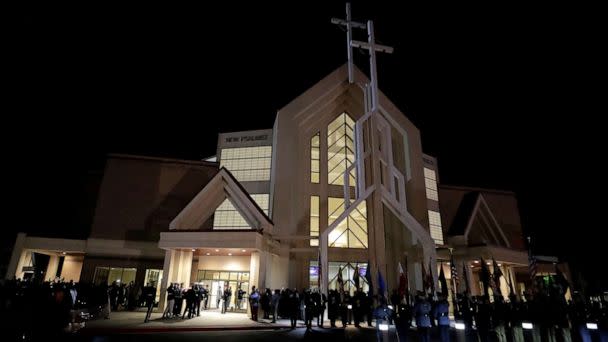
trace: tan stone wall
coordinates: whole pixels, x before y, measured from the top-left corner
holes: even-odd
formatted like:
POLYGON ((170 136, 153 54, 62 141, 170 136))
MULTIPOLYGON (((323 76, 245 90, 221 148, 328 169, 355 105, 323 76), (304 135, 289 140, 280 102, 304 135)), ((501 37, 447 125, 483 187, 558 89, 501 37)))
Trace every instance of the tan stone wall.
POLYGON ((65 256, 64 260, 61 273, 61 277, 66 281, 70 281, 79 282, 83 265, 84 256, 65 256))
MULTIPOLYGON (((160 232, 168 230, 169 223, 190 201, 198 193, 217 171, 216 164, 201 162, 190 162, 166 160, 153 158, 120 156, 111 156, 107 162, 101 187, 90 237, 108 239, 158 241, 160 232)), ((212 222, 212 218, 203 226, 209 228, 212 222)))

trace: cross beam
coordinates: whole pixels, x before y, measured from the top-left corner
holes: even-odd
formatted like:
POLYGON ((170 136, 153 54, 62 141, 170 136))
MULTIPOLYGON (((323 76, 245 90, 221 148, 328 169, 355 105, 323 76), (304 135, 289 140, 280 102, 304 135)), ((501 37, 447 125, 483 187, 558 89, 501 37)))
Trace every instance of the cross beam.
POLYGON ((354 83, 353 64, 353 59, 351 42, 352 40, 352 27, 366 29, 366 24, 352 21, 351 14, 350 3, 346 3, 346 20, 342 19, 334 18, 331 19, 331 23, 342 26, 346 26, 347 36, 347 43, 348 71, 349 83, 354 83))

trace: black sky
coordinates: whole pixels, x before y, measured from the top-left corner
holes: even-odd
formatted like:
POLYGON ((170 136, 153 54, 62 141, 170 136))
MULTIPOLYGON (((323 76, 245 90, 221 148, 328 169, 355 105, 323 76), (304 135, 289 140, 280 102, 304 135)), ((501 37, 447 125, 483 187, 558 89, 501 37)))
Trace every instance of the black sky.
MULTIPOLYGON (((12 240, 16 231, 78 236, 87 230, 91 191, 103 166, 105 154, 111 152, 198 159, 214 154, 218 132, 271 128, 277 110, 345 62, 345 34, 329 22, 332 16, 344 17, 343 1, 313 3, 287 1, 282 4, 234 3, 195 6, 167 5, 52 4, 27 5, 9 14, 4 51, 5 97, 3 133, 9 206, 6 240, 12 240)), ((519 198, 524 228, 535 236, 539 253, 556 254, 579 264, 598 261, 604 243, 598 238, 605 227, 603 215, 605 180, 602 116, 606 114, 605 25, 598 8, 564 7, 554 4, 525 4, 427 5, 354 1, 353 10, 355 20, 374 19, 378 40, 396 48, 393 55, 379 57, 380 88, 421 129, 424 151, 438 158, 442 183, 514 190, 519 198)), ((356 54, 356 64, 366 71, 367 56, 356 54)))

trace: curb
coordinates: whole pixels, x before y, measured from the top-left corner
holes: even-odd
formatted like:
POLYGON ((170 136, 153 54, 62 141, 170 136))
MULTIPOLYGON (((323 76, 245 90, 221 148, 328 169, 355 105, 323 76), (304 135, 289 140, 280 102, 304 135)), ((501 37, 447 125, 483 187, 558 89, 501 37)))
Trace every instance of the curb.
MULTIPOLYGON (((274 325, 272 326, 220 326, 198 327, 152 327, 148 328, 144 327, 138 328, 87 328, 83 328, 76 332, 76 334, 83 335, 98 335, 140 333, 151 333, 174 332, 185 332, 208 331, 244 330, 272 330, 291 329, 291 326, 283 325, 274 325)), ((295 328, 300 328, 299 326, 295 328)))

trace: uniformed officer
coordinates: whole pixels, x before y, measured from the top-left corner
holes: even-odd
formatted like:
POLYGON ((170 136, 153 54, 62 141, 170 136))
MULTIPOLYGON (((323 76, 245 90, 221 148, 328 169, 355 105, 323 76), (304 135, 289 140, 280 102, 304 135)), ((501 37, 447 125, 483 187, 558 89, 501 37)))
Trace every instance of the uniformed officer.
POLYGON ((338 317, 341 303, 339 293, 335 290, 330 290, 329 292, 328 305, 328 317, 330 320, 330 324, 332 328, 336 328, 335 322, 338 317))
POLYGON ((421 342, 430 342, 431 315, 431 303, 428 302, 423 292, 418 290, 416 301, 414 308, 414 317, 415 315, 417 329, 421 342))
POLYGON ((450 325, 449 314, 449 306, 448 302, 446 298, 442 293, 437 293, 438 300, 434 308, 433 318, 437 320, 437 324, 439 331, 440 342, 450 342, 450 333, 449 329, 450 325))
POLYGON ((503 297, 501 296, 495 296, 492 319, 493 317, 493 325, 496 336, 498 342, 507 342, 506 331, 505 324, 506 326, 506 309, 503 297))
POLYGON ((404 342, 407 340, 407 336, 409 329, 411 325, 411 321, 412 313, 411 308, 408 304, 404 302, 400 302, 398 306, 397 305, 397 310, 395 319, 395 323, 398 336, 400 342, 404 342))
POLYGON ((149 321, 154 304, 156 292, 156 288, 148 283, 146 287, 142 290, 144 297, 145 302, 147 309, 147 311, 146 316, 144 322, 145 323, 149 321))

